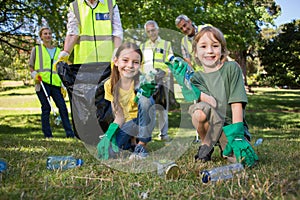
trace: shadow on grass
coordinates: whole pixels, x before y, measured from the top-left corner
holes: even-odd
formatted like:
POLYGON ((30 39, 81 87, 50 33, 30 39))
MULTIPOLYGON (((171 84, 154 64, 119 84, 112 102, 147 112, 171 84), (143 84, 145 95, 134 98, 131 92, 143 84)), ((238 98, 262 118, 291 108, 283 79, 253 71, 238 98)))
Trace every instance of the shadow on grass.
MULTIPOLYGON (((1 115, 0 120, 2 123, 0 125, 0 131, 1 129, 0 137, 9 137, 11 140, 14 136, 17 139, 21 137, 22 139, 27 138, 37 137, 38 138, 44 138, 41 128, 41 123, 40 114, 23 114, 21 115, 14 115, 2 116, 1 115)), ((54 138, 55 137, 65 137, 64 128, 63 130, 62 123, 58 126, 54 124, 54 116, 50 114, 50 123, 54 138)))

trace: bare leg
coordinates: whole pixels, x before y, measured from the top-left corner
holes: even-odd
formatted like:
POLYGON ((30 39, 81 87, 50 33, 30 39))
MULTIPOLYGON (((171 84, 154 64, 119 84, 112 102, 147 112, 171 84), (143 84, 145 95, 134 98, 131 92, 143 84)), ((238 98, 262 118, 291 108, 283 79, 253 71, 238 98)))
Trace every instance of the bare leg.
POLYGON ((204 141, 207 131, 209 127, 209 124, 206 118, 206 117, 205 113, 201 110, 197 110, 193 113, 192 118, 192 123, 195 128, 197 131, 202 142, 202 144, 205 144, 204 141))

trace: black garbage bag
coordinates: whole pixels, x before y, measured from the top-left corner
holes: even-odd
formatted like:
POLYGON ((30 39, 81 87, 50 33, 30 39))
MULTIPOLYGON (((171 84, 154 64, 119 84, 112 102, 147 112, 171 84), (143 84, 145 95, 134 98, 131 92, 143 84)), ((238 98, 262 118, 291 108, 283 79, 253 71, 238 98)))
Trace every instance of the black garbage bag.
POLYGON ((168 103, 167 99, 168 97, 168 93, 167 95, 168 90, 169 90, 167 85, 164 81, 164 79, 166 72, 158 68, 155 70, 157 71, 155 76, 155 80, 158 86, 157 90, 156 91, 153 95, 154 101, 155 99, 155 104, 159 104, 159 105, 163 106, 164 109, 167 109, 168 103))
POLYGON ((81 64, 69 65, 62 62, 57 64, 57 71, 63 83, 66 87, 68 91, 71 104, 72 121, 74 129, 75 135, 86 143, 92 145, 97 145, 99 141, 99 136, 104 134, 110 124, 113 120, 113 116, 110 102, 104 99, 104 83, 110 75, 111 71, 110 63, 97 63, 81 64))

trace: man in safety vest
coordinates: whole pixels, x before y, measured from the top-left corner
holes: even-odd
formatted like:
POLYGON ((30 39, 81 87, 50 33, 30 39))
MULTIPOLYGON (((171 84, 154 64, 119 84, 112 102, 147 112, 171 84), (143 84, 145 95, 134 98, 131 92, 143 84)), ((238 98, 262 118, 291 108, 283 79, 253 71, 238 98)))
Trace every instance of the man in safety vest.
POLYGON ((60 49, 52 45, 52 33, 49 27, 42 27, 39 32, 40 39, 42 40, 42 44, 36 46, 32 49, 29 63, 31 75, 34 79, 36 83, 36 93, 38 97, 41 104, 41 108, 42 112, 41 116, 42 126, 42 130, 46 138, 51 138, 53 137, 50 125, 50 117, 51 107, 50 102, 47 98, 51 96, 59 110, 60 115, 65 132, 67 137, 74 137, 74 133, 71 126, 68 116, 68 112, 61 89, 62 85, 61 80, 57 73, 53 68, 53 64, 58 58, 59 52, 60 54, 60 49), (41 88, 41 84, 43 84, 44 88, 41 88))
POLYGON ((161 69, 165 74, 161 81, 160 86, 158 92, 154 97, 157 105, 158 104, 163 106, 157 109, 158 117, 158 122, 160 134, 160 138, 166 141, 170 140, 168 133, 168 121, 169 99, 169 91, 174 91, 174 84, 173 77, 167 65, 164 63, 168 61, 168 55, 172 55, 173 53, 171 42, 164 40, 159 37, 159 28, 157 22, 150 20, 145 23, 144 28, 148 38, 146 42, 141 44, 141 49, 143 53, 144 57, 144 61, 143 72, 148 73, 153 70, 156 74, 156 69, 161 69))
POLYGON ((70 4, 68 16, 67 31, 67 35, 65 39, 64 48, 62 52, 60 53, 59 58, 67 61, 74 48, 74 59, 73 64, 82 64, 100 62, 110 62, 114 51, 121 45, 123 37, 123 31, 118 7, 114 0, 76 0, 70 4))
POLYGON ((110 122, 104 118, 111 104, 104 99, 104 90, 101 84, 102 80, 106 79, 110 74, 112 57, 122 42, 123 36, 123 30, 121 22, 119 10, 115 0, 76 0, 70 3, 68 16, 67 33, 64 44, 64 49, 59 55, 59 61, 67 62, 72 51, 73 53, 73 60, 70 66, 76 76, 76 80, 72 88, 72 92, 68 89, 71 98, 72 118, 76 136, 90 144, 97 144, 100 135, 104 132, 110 122), (97 102, 92 101, 96 96, 97 102), (97 110, 93 110, 96 104, 97 110), (97 119, 101 127, 96 123, 97 119), (93 119, 95 115, 97 118, 93 119))
POLYGON ((175 20, 175 24, 178 29, 185 35, 182 39, 181 43, 181 47, 182 55, 184 59, 191 67, 195 67, 196 66, 194 63, 192 53, 192 42, 194 38, 194 37, 200 30, 203 25, 196 26, 186 15, 180 14, 175 20))

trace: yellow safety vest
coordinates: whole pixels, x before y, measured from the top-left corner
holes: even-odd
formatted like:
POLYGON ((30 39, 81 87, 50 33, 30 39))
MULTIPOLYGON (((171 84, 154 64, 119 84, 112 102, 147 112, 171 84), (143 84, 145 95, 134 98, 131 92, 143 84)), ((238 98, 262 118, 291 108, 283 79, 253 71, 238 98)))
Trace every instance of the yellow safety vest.
POLYGON ((74 13, 79 23, 80 35, 79 39, 77 43, 74 48, 74 64, 79 64, 97 62, 110 62, 114 47, 113 47, 112 24, 112 15, 113 7, 115 4, 115 0, 105 0, 104 3, 98 2, 98 5, 93 9, 87 5, 85 1, 76 0, 70 4, 70 7, 74 13))
POLYGON ((164 40, 161 39, 155 48, 156 49, 152 49, 150 42, 152 41, 148 40, 144 43, 141 45, 141 49, 144 53, 145 51, 145 49, 151 49, 153 53, 153 67, 155 68, 159 68, 165 71, 168 69, 168 66, 164 63, 168 61, 168 59, 169 53, 171 49, 171 42, 164 40))
POLYGON ((42 81, 48 84, 60 87, 61 85, 61 80, 59 76, 56 71, 53 70, 53 66, 54 62, 58 59, 58 56, 60 52, 60 48, 56 48, 54 56, 55 57, 51 59, 51 57, 47 49, 44 45, 38 45, 34 48, 36 48, 35 70, 41 75, 42 79, 42 81))
MULTIPOLYGON (((183 37, 181 42, 184 47, 185 47, 185 50, 186 48, 191 56, 192 54, 192 42, 190 42, 187 35, 183 37)), ((200 31, 202 26, 203 25, 199 25, 198 27, 198 31, 200 31)), ((196 32, 195 35, 197 34, 196 32)))

